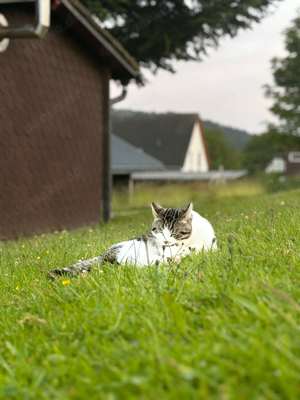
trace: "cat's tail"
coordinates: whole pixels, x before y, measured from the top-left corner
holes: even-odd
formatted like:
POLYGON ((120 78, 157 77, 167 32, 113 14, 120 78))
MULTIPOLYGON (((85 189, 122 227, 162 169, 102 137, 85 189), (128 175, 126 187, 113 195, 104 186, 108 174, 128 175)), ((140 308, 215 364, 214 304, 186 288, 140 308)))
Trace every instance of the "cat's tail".
POLYGON ((56 276, 71 275, 78 275, 82 273, 90 271, 92 267, 98 267, 103 265, 103 258, 102 256, 98 256, 87 260, 81 261, 78 262, 72 265, 59 269, 58 268, 50 271, 48 276, 52 278, 56 276))

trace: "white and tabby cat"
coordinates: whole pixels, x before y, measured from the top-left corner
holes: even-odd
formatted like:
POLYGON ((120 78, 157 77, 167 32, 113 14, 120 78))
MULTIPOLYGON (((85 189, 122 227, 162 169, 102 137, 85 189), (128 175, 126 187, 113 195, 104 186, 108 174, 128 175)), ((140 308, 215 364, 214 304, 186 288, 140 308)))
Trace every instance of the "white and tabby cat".
POLYGON ((203 250, 215 249, 217 246, 214 231, 210 223, 193 210, 193 206, 191 202, 186 208, 164 208, 153 202, 151 206, 154 218, 151 233, 126 241, 116 244, 106 250, 102 256, 79 262, 61 270, 56 269, 50 272, 60 275, 66 273, 72 272, 76 273, 90 270, 93 266, 99 266, 106 262, 122 264, 127 262, 141 267, 146 265, 164 262, 173 259, 177 261, 183 256, 189 254, 191 250, 197 252, 203 250))

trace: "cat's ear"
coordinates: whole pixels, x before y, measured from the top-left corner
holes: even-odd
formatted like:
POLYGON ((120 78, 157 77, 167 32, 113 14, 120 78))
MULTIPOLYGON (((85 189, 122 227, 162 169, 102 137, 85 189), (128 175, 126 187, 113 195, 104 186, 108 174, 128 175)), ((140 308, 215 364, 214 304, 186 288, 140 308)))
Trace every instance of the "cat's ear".
POLYGON ((191 203, 189 203, 188 206, 183 209, 183 214, 181 220, 181 222, 186 222, 192 218, 192 214, 191 213, 193 209, 193 204, 191 203))
POLYGON ((158 203, 152 202, 151 206, 153 215, 155 219, 159 219, 160 218, 160 214, 164 209, 164 208, 157 204, 158 203))

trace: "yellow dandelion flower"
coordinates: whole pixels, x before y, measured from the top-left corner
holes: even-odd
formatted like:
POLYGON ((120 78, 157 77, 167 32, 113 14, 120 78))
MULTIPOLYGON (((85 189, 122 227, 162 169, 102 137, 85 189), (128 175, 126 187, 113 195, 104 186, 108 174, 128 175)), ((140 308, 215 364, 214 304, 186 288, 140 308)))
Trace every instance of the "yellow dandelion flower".
POLYGON ((89 244, 87 244, 88 247, 92 247, 91 246, 90 242, 89 244))
POLYGON ((63 239, 62 235, 61 237, 60 235, 60 239, 63 239))
POLYGON ((45 234, 42 234, 41 237, 44 238, 45 236, 45 234))
POLYGON ((281 212, 278 212, 279 215, 281 215, 281 212))
POLYGON ((19 286, 18 286, 14 289, 19 290, 20 290, 19 286))
POLYGON ((38 255, 37 260, 40 260, 40 256, 39 257, 38 255))
POLYGON ((257 214, 257 212, 255 211, 252 213, 257 214))
POLYGON ((93 231, 93 229, 90 229, 89 232, 92 233, 93 231))
POLYGON ((57 229, 54 233, 54 234, 58 234, 58 233, 57 229))
POLYGON ((227 223, 228 222, 232 221, 232 219, 227 219, 227 223))
POLYGON ((62 232, 64 235, 67 231, 66 230, 62 230, 61 234, 62 232))
POLYGON ((25 248, 25 245, 23 243, 22 248, 25 248))
POLYGON ((144 227, 145 225, 146 224, 142 223, 141 226, 144 227))
POLYGON ((217 210, 216 215, 219 215, 220 213, 220 211, 218 211, 217 210))
POLYGON ((62 285, 66 285, 70 283, 70 280, 64 280, 63 282, 62 280, 62 285))
POLYGON ((245 218, 248 219, 249 218, 246 214, 245 218))
POLYGON ((50 252, 51 251, 47 250, 46 253, 49 254, 50 252))

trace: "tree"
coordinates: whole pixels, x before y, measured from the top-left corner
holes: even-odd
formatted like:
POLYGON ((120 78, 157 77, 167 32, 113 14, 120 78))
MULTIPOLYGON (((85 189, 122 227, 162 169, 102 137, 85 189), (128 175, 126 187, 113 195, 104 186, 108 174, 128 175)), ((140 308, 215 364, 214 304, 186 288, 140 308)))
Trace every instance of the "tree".
POLYGON ((211 128, 206 128, 204 134, 205 132, 205 137, 211 162, 211 169, 218 169, 219 165, 223 165, 225 169, 241 169, 241 152, 234 149, 231 141, 225 139, 222 130, 218 127, 213 127, 211 128))
POLYGON ((285 32, 285 48, 288 53, 287 57, 283 58, 274 58, 272 61, 272 69, 275 83, 274 87, 266 85, 266 93, 267 97, 274 99, 274 104, 270 109, 280 120, 279 132, 290 135, 300 135, 300 49, 300 14, 295 20, 294 18, 292 25, 285 32))
POLYGON ((278 133, 276 129, 270 129, 269 131, 261 135, 253 135, 250 141, 247 143, 243 152, 244 166, 251 173, 264 170, 271 161, 275 156, 284 156, 285 152, 291 148, 291 147, 297 149, 294 145, 295 141, 293 137, 289 137, 285 135, 278 133))
POLYGON ((246 144, 244 151, 244 167, 251 173, 264 170, 266 167, 276 154, 276 152, 274 149, 274 142, 265 134, 258 136, 253 134, 253 138, 246 144))
POLYGON ((249 28, 253 22, 258 22, 266 15, 268 6, 277 0, 165 0, 81 0, 87 7, 99 17, 101 21, 109 21, 110 26, 109 30, 135 58, 141 65, 155 71, 159 68, 174 72, 172 65, 172 60, 201 60, 201 56, 205 54, 210 47, 217 48, 221 37, 228 35, 232 37, 236 36, 239 30, 249 28))

